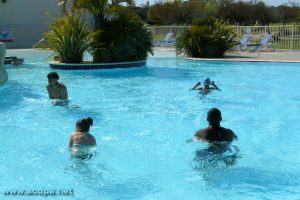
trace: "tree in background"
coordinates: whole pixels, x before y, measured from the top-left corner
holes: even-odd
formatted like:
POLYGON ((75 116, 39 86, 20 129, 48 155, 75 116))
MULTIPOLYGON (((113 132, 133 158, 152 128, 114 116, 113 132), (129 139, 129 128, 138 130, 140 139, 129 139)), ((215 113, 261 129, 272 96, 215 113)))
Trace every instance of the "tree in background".
POLYGON ((236 2, 231 0, 227 0, 222 3, 219 8, 218 15, 221 19, 227 20, 233 24, 248 25, 260 24, 265 25, 271 22, 272 18, 271 13, 269 9, 264 2, 246 2, 240 1, 236 2))
POLYGON ((151 24, 162 25, 168 25, 172 24, 175 25, 182 24, 186 24, 190 23, 193 17, 192 14, 192 9, 188 3, 177 0, 179 1, 169 2, 159 2, 150 7, 148 11, 148 20, 151 24))
POLYGON ((141 6, 142 7, 133 6, 129 7, 129 9, 136 13, 141 19, 142 20, 147 23, 148 21, 148 19, 147 14, 150 7, 150 5, 148 1, 147 3, 141 6))
POLYGON ((293 3, 289 5, 283 5, 276 7, 271 7, 271 11, 273 16, 274 21, 277 22, 283 23, 296 22, 300 22, 300 8, 298 4, 295 4, 293 3))
POLYGON ((146 8, 148 11, 147 19, 144 21, 150 24, 161 25, 180 25, 191 24, 193 20, 203 19, 209 16, 213 16, 224 20, 228 20, 231 24, 250 25, 266 25, 270 23, 277 23, 300 22, 300 7, 298 3, 290 3, 286 5, 282 5, 277 7, 273 7, 267 6, 263 1, 259 1, 213 0, 187 0, 189 1, 178 0, 174 1, 160 1, 146 8))
POLYGON ((190 24, 193 20, 205 18, 209 16, 215 16, 217 12, 218 8, 218 0, 191 0, 187 1, 179 0, 173 1, 161 1, 157 2, 149 8, 148 13, 148 21, 150 24, 163 25, 171 25, 169 24, 177 25, 190 24))

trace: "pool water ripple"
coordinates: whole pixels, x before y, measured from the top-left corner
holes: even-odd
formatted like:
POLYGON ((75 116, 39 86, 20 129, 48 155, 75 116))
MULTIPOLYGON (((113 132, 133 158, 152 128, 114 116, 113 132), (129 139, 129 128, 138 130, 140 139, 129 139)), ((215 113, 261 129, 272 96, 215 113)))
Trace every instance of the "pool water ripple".
POLYGON ((50 70, 47 62, 50 52, 31 50, 9 50, 8 54, 25 58, 25 64, 18 67, 8 66, 9 82, 0 88, 0 133, 2 137, 0 152, 0 172, 2 183, 1 192, 12 189, 74 189, 73 199, 79 200, 108 199, 196 199, 273 199, 300 199, 300 172, 297 167, 300 163, 300 137, 299 132, 300 94, 299 90, 300 70, 298 64, 284 63, 261 63, 206 61, 194 61, 173 57, 149 57, 146 67, 131 69, 121 69, 97 71, 58 71, 61 80, 68 88, 70 102, 68 106, 55 106, 48 99, 46 91, 47 81, 46 77, 50 70), (187 142, 198 128, 207 126, 206 113, 210 107, 218 107, 222 111, 224 127, 230 127, 240 138, 233 144, 240 149, 233 164, 227 164, 219 158, 199 158, 199 152, 206 148, 205 143, 187 142), (90 160, 72 159, 67 148, 69 134, 74 131, 76 119, 90 116, 95 120, 91 132, 97 139, 96 155, 90 160), (195 91, 190 91, 196 82, 207 76, 211 77, 221 89, 204 96, 195 91))

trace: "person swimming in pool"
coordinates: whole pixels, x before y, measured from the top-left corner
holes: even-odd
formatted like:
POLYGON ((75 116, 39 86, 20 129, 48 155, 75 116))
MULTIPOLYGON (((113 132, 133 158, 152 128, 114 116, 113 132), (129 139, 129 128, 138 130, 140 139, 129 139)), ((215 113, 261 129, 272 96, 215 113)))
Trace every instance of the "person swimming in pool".
POLYGON ((238 139, 234 132, 230 129, 225 128, 221 127, 220 123, 222 119, 221 113, 219 109, 215 108, 211 108, 207 114, 208 127, 206 128, 197 130, 195 134, 193 139, 194 141, 201 140, 205 141, 209 145, 207 149, 201 149, 196 151, 196 156, 195 160, 212 157, 214 155, 222 155, 226 152, 230 154, 222 158, 227 166, 235 164, 239 156, 239 149, 235 146, 231 146, 232 141, 238 139))
POLYGON ((67 100, 68 99, 68 95, 67 88, 64 84, 58 82, 59 78, 59 76, 56 72, 52 72, 47 75, 48 80, 48 84, 47 88, 48 94, 50 99, 67 100))
POLYGON ((82 158, 90 158, 91 156, 90 152, 90 148, 96 146, 96 141, 93 135, 92 136, 89 132, 90 127, 93 125, 93 119, 89 117, 87 118, 79 119, 76 123, 75 132, 70 135, 69 146, 69 150, 70 148, 73 157, 82 158))
POLYGON ((220 126, 220 123, 222 119, 220 110, 216 108, 212 108, 208 111, 207 115, 208 127, 203 129, 199 129, 195 134, 194 136, 194 140, 202 140, 209 143, 209 144, 213 144, 224 143, 224 142, 229 143, 236 139, 237 139, 237 137, 233 131, 229 129, 224 128, 220 126))
POLYGON ((18 59, 17 57, 13 57, 11 63, 11 64, 15 66, 19 66, 19 65, 23 64, 23 63, 22 59, 18 59))
POLYGON ((201 82, 197 82, 193 88, 191 89, 194 90, 200 90, 202 93, 207 94, 212 90, 214 89, 219 90, 220 90, 216 85, 214 81, 211 81, 209 77, 205 77, 203 81, 203 85, 205 86, 201 87, 197 87, 201 85, 201 82), (210 87, 211 84, 214 87, 210 87))

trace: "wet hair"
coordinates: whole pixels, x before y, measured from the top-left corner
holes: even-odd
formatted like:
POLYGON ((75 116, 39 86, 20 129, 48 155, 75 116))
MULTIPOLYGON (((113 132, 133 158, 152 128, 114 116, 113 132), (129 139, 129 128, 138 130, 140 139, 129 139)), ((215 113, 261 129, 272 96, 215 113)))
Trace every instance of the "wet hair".
POLYGON ((207 121, 213 126, 219 125, 219 124, 222 119, 221 115, 221 111, 219 109, 215 108, 212 108, 208 111, 207 116, 207 121))
POLYGON ((80 119, 76 122, 76 126, 79 127, 80 131, 83 132, 88 132, 90 128, 93 124, 93 119, 89 117, 88 118, 84 118, 80 119))
POLYGON ((209 77, 205 77, 203 80, 203 83, 207 82, 209 86, 211 83, 211 81, 209 77))
POLYGON ((59 75, 55 72, 50 72, 49 74, 48 72, 47 78, 50 79, 57 79, 58 80, 59 79, 59 75))

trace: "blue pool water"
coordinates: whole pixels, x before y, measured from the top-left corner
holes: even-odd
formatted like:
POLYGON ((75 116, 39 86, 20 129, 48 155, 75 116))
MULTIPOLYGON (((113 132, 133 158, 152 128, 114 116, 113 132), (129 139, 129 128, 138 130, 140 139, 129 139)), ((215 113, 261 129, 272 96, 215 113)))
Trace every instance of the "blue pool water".
POLYGON ((147 67, 98 71, 58 71, 61 81, 68 87, 70 102, 69 107, 55 106, 50 103, 46 91, 47 80, 46 76, 50 71, 47 62, 49 52, 30 50, 9 50, 7 55, 14 55, 25 58, 25 64, 18 67, 7 66, 10 81, 0 88, 0 126, 1 142, 0 155, 1 199, 74 199, 78 200, 135 199, 151 200, 162 199, 233 199, 300 199, 300 122, 300 88, 300 64, 203 61, 190 61, 159 53, 148 59, 147 67), (227 167, 222 161, 196 158, 196 152, 207 147, 204 143, 187 143, 198 128, 207 126, 206 113, 210 107, 219 107, 223 115, 222 126, 231 128, 240 138, 234 144, 240 151, 236 164, 227 167), (76 120, 88 116, 94 118, 94 126, 90 129, 97 141, 96 155, 92 159, 85 161, 70 158, 67 146, 69 135, 74 129, 76 120), (12 190, 26 191, 39 190, 72 190, 73 196, 59 195, 53 197, 33 196, 5 196, 4 193, 12 190), (205 76, 211 77, 222 90, 204 96, 188 89, 205 76))

